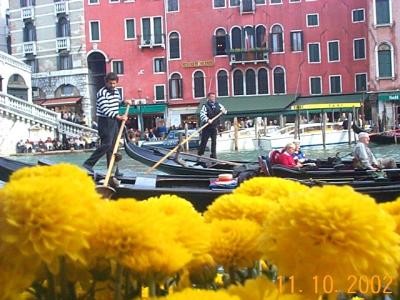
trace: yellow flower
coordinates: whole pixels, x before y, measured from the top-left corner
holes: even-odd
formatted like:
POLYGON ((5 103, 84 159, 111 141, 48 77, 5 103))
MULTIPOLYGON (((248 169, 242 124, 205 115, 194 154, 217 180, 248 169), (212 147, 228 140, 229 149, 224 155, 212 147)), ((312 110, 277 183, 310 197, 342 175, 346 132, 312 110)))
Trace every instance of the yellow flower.
POLYGON ((298 294, 290 293, 285 294, 280 291, 278 287, 274 285, 271 281, 264 277, 257 277, 259 278, 248 280, 246 281, 244 286, 238 286, 234 285, 229 287, 228 292, 229 294, 239 296, 241 300, 303 300, 316 300, 318 297, 306 297, 302 295, 298 294))
POLYGON ((252 267, 255 261, 261 258, 260 246, 259 241, 259 236, 261 232, 261 226, 254 222, 244 219, 238 220, 214 220, 211 224, 212 231, 211 236, 211 248, 210 253, 218 265, 222 265, 226 268, 234 267, 232 268, 252 267))
POLYGON ((290 180, 274 177, 256 177, 242 183, 237 189, 235 189, 234 193, 245 194, 251 196, 261 196, 268 200, 277 201, 282 197, 286 197, 290 195, 296 196, 292 194, 307 192, 310 188, 297 182, 292 180, 290 180))
POLYGON ((73 260, 84 262, 83 250, 89 247, 87 239, 95 227, 93 221, 96 208, 101 201, 99 196, 95 191, 93 181, 80 169, 71 165, 63 164, 49 167, 34 167, 21 170, 13 174, 9 183, 5 185, 2 191, 2 200, 1 208, 5 217, 0 232, 1 239, 5 242, 16 245, 23 254, 31 256, 37 255, 44 261, 53 272, 57 272, 59 256, 66 256, 73 260))
POLYGON ((226 291, 222 290, 218 291, 204 290, 190 289, 186 289, 181 292, 175 293, 174 293, 164 298, 158 298, 156 299, 173 300, 227 300, 240 300, 240 298, 236 296, 232 295, 229 295, 226 291))
POLYGON ((396 232, 400 234, 400 198, 399 198, 394 201, 390 202, 385 202, 378 205, 391 215, 394 219, 396 223, 396 232))
POLYGON ((280 200, 279 209, 274 210, 264 224, 263 233, 263 247, 266 259, 277 265, 281 275, 294 276, 297 286, 307 293, 323 293, 321 285, 325 276, 330 276, 333 281, 335 290, 347 290, 349 276, 355 276, 359 278, 364 275, 370 278, 375 275, 381 278, 396 278, 400 259, 400 237, 395 232, 395 224, 392 218, 377 205, 372 198, 358 193, 349 187, 326 186, 322 188, 313 188, 307 193, 298 194, 296 198, 291 197, 280 200), (319 279, 317 284, 314 283, 315 278, 319 279))
POLYGON ((205 214, 205 219, 210 222, 215 219, 230 219, 234 220, 244 218, 255 222, 261 225, 264 221, 271 209, 276 206, 276 202, 268 201, 261 197, 253 197, 246 194, 234 193, 223 195, 216 199, 208 208, 205 214))

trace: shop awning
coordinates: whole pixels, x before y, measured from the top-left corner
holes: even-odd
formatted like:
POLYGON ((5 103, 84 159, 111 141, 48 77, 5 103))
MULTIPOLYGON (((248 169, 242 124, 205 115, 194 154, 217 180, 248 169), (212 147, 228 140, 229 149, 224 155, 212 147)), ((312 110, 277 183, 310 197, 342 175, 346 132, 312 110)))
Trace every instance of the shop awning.
MULTIPOLYGON (((241 117, 260 117, 285 111, 296 99, 297 96, 293 94, 287 94, 289 95, 255 96, 248 96, 228 97, 218 98, 217 101, 223 105, 227 109, 228 113, 228 117, 232 117, 236 116, 241 117)), ((198 114, 202 106, 205 103, 206 99, 201 101, 197 111, 198 114)))
POLYGON ((46 107, 50 106, 54 106, 67 105, 75 104, 81 100, 83 98, 81 97, 68 97, 64 98, 58 98, 44 99, 34 100, 35 104, 38 104, 46 107))
MULTIPOLYGON (((146 104, 144 105, 132 105, 129 110, 129 115, 149 114, 157 114, 164 113, 166 109, 166 104, 146 104)), ((124 114, 125 112, 125 107, 120 107, 120 114, 124 114)))
POLYGON ((400 101, 400 92, 391 92, 389 93, 379 93, 378 96, 378 100, 381 101, 400 101))
POLYGON ((363 100, 366 97, 365 94, 360 94, 355 94, 335 95, 319 96, 303 97, 299 97, 296 101, 290 108, 292 110, 317 110, 326 109, 330 110, 335 109, 349 109, 355 107, 360 107, 363 100))

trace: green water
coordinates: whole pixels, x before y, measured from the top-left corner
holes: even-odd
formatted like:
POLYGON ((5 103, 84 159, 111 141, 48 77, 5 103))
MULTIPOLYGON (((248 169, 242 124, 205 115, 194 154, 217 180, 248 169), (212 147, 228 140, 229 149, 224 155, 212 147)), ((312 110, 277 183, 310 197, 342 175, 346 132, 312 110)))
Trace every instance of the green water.
MULTIPOLYGON (((59 162, 66 162, 81 165, 90 155, 90 153, 72 153, 59 154, 14 156, 10 158, 26 162, 36 163, 38 159, 45 159, 56 163, 59 162)), ((320 146, 316 147, 308 147, 303 150, 308 158, 325 158, 336 155, 339 151, 339 156, 347 156, 351 151, 352 147, 347 144, 328 146, 325 149, 320 146)), ((119 163, 120 170, 127 176, 134 176, 142 174, 148 169, 148 167, 132 159, 122 150, 120 151, 123 157, 123 158, 119 163)), ((237 160, 256 161, 258 155, 265 154, 265 151, 259 150, 253 151, 225 152, 218 153, 218 158, 225 160, 237 160)), ((377 157, 388 156, 395 158, 398 161, 400 161, 400 145, 375 145, 371 144, 371 149, 377 157)), ((95 170, 101 172, 106 172, 106 162, 104 158, 95 166, 95 170)), ((162 174, 161 172, 155 170, 155 173, 162 174)), ((210 154, 206 152, 206 157, 210 154)), ((350 156, 345 157, 350 159, 350 156)))

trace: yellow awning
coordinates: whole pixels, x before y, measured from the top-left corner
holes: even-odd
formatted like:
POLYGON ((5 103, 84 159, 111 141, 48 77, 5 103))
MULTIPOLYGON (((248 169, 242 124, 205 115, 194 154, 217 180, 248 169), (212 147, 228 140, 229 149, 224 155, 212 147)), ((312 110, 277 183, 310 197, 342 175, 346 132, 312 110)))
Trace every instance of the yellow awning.
POLYGON ((303 110, 322 109, 326 109, 345 108, 360 107, 362 103, 358 102, 351 102, 349 103, 317 103, 311 104, 295 105, 291 106, 291 110, 303 110))

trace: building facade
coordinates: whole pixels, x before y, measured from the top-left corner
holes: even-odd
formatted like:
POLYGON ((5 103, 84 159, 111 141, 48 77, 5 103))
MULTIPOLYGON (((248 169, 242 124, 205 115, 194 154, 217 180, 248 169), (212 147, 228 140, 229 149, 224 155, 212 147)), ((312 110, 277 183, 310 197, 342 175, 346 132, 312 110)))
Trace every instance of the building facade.
POLYGON ((90 119, 93 105, 90 101, 84 25, 84 8, 82 0, 57 1, 49 0, 22 0, 18 1, 9 1, 9 11, 10 15, 9 24, 13 56, 22 60, 32 68, 33 100, 59 112, 71 113, 77 116, 87 115, 90 119), (46 105, 46 100, 50 100, 51 105, 46 105))
POLYGON ((381 117, 375 120, 376 124, 380 124, 382 129, 390 129, 393 127, 398 126, 400 110, 399 106, 400 96, 400 67, 399 63, 400 59, 400 41, 398 37, 400 36, 400 28, 395 21, 400 19, 400 2, 392 0, 370 0, 368 3, 369 51, 369 58, 370 62, 369 69, 369 88, 370 93, 369 97, 373 107, 377 109, 378 114, 372 114, 381 117))
POLYGON ((367 91, 368 63, 371 51, 367 46, 368 31, 366 1, 292 0, 168 0, 163 1, 85 0, 85 14, 87 37, 88 61, 99 59, 104 61, 102 72, 114 70, 121 75, 120 83, 124 97, 140 99, 139 104, 149 104, 166 103, 169 109, 160 112, 170 125, 178 125, 194 116, 200 100, 205 98, 208 91, 216 91, 218 97, 227 101, 233 97, 243 97, 243 112, 250 106, 252 101, 275 101, 275 95, 286 95, 289 100, 295 100, 297 95, 337 95, 367 91))

